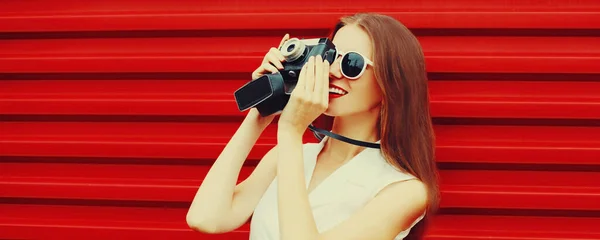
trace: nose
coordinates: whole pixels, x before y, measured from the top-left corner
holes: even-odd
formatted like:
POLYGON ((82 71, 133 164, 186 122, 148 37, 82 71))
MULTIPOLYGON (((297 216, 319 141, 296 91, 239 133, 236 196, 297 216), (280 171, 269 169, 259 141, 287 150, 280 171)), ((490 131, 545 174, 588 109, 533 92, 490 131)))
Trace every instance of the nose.
POLYGON ((332 64, 331 62, 330 69, 329 73, 330 77, 340 79, 338 78, 342 78, 341 70, 339 66, 340 66, 338 61, 340 61, 339 57, 338 59, 337 57, 332 64))

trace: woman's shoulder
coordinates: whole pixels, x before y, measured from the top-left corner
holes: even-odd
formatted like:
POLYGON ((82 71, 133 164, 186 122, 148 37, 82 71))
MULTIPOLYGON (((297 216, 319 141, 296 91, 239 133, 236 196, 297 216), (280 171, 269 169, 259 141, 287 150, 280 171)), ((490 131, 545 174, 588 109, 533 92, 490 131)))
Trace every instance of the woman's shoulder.
POLYGON ((398 164, 389 161, 380 154, 376 154, 375 156, 377 164, 377 174, 375 175, 376 179, 374 179, 375 189, 376 194, 378 192, 387 186, 393 183, 410 180, 419 180, 416 176, 398 166, 398 164))
POLYGON ((404 178, 416 178, 416 177, 405 169, 404 169, 398 165, 401 165, 397 163, 384 157, 380 150, 376 152, 378 153, 373 156, 373 157, 375 161, 377 164, 378 169, 382 172, 379 173, 383 176, 397 177, 404 178))

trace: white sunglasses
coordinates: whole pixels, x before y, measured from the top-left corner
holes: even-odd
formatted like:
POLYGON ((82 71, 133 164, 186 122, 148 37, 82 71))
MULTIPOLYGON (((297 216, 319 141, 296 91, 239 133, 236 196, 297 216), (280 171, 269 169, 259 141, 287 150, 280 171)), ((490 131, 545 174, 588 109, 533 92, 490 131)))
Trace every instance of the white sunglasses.
POLYGON ((354 51, 343 52, 341 51, 337 51, 338 55, 342 57, 340 61, 340 70, 343 76, 349 79, 356 79, 360 78, 365 71, 367 65, 374 66, 374 62, 367 58, 358 52, 354 51))

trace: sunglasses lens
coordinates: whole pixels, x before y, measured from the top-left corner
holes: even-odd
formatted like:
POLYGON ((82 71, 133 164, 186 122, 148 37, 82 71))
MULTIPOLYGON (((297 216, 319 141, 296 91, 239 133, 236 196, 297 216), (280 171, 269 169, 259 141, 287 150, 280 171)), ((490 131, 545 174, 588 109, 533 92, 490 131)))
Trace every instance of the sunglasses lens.
POLYGON ((363 69, 365 62, 362 56, 356 53, 352 52, 350 52, 345 55, 342 59, 341 66, 342 73, 344 73, 347 77, 352 78, 359 76, 359 75, 363 69))

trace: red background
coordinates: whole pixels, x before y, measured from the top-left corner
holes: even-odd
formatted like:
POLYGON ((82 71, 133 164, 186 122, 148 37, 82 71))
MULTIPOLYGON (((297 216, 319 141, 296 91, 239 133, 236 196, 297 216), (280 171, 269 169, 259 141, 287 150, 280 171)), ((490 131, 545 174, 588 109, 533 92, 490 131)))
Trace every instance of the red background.
MULTIPOLYGON (((442 209, 428 232, 427 239, 600 239, 600 0, 479 1, 460 0, 360 1, 164 1, 30 1, 0 1, 0 239, 247 239, 248 226, 224 235, 206 235, 190 231, 185 222, 185 213, 203 177, 245 114, 238 112, 231 93, 246 81, 264 53, 286 33, 299 37, 324 36, 341 15, 358 11, 372 11, 390 14, 403 22, 417 35, 424 49, 430 79, 431 101, 437 139, 437 159, 441 173, 442 209)), ((258 160, 274 143, 274 125, 261 137, 241 175, 246 177, 258 160)), ((315 141, 308 134, 305 141, 315 141)))

